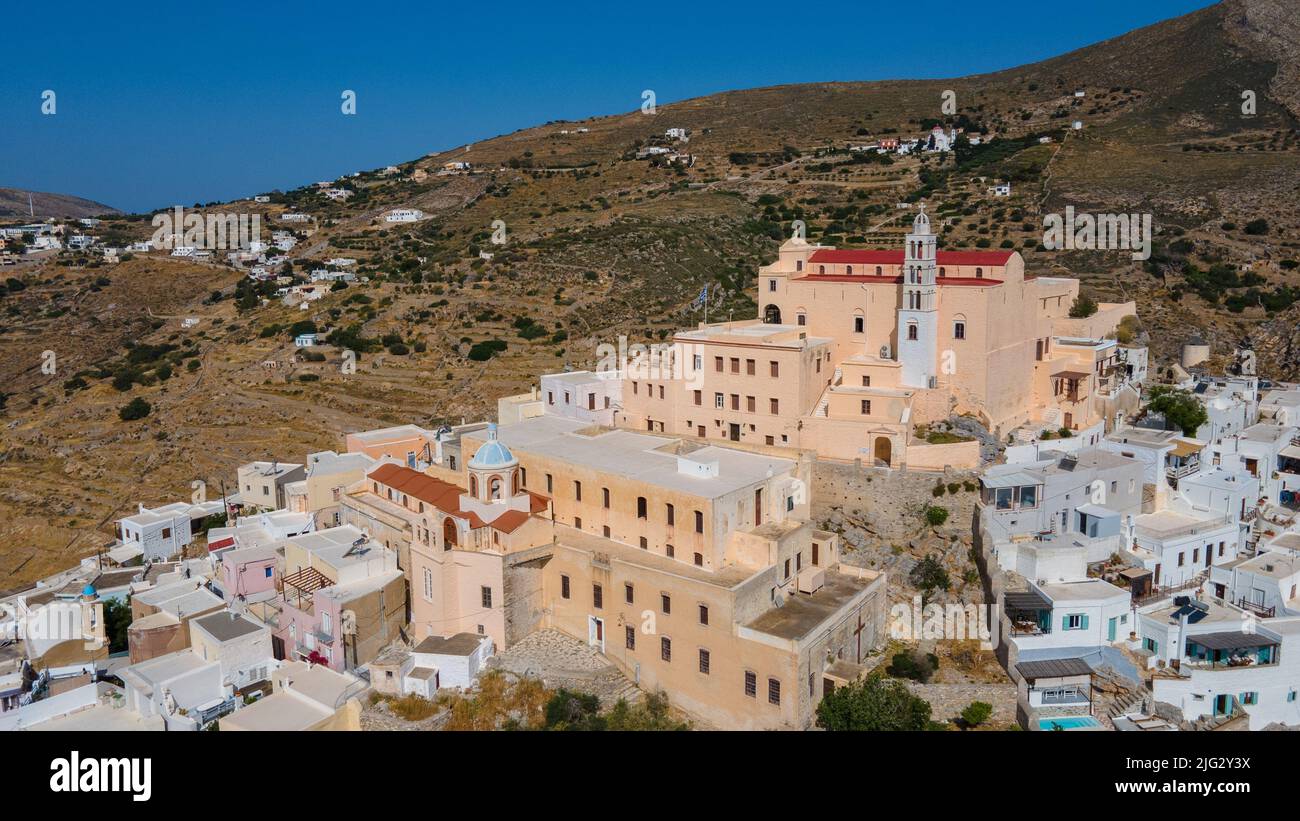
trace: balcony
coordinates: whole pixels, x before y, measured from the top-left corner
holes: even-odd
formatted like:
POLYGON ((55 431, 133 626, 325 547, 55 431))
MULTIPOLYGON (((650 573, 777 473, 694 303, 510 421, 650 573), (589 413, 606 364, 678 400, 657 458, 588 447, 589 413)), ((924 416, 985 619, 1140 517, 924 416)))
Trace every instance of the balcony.
POLYGON ((216 703, 195 709, 190 717, 194 719, 200 728, 214 720, 234 711, 236 702, 233 696, 216 703))
POLYGON ((1236 602, 1236 606, 1263 618, 1273 618, 1276 614, 1276 607, 1266 607, 1261 604, 1251 602, 1243 597, 1236 602))

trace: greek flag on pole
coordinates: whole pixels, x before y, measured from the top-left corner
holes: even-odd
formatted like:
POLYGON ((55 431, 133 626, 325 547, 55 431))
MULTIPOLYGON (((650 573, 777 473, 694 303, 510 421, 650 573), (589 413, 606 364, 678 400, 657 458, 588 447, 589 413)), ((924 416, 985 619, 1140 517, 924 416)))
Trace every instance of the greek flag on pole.
POLYGON ((706 284, 702 289, 700 293, 693 302, 691 307, 698 309, 707 303, 708 299, 708 285, 706 284))

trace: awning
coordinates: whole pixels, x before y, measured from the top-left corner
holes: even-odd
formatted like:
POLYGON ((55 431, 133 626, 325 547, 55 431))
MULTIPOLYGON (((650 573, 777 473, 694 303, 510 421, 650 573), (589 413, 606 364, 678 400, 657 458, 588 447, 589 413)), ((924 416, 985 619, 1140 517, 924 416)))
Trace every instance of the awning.
POLYGON ((1089 377, 1091 374, 1087 372, 1079 371, 1063 370, 1052 374, 1052 377, 1080 381, 1089 377))
POLYGON ((1051 603, 1039 593, 1032 591, 1010 592, 1004 594, 1003 604, 1006 610, 1034 611, 1047 609, 1051 609, 1051 603))
POLYGON ((1186 636, 1186 641, 1211 650, 1226 650, 1272 646, 1280 643, 1278 639, 1258 633, 1248 633, 1231 631, 1186 636))
POLYGON ((1025 679, 1029 681, 1046 678, 1059 678, 1076 676, 1091 675, 1092 670, 1088 663, 1079 658, 1068 658, 1037 661, 1021 662, 1015 665, 1018 673, 1025 679))
POLYGON ((135 558, 143 555, 143 549, 138 542, 133 541, 121 545, 110 550, 106 554, 109 559, 118 564, 123 564, 135 558))
POLYGON ((1020 471, 1005 474, 992 476, 986 475, 981 480, 986 488, 1004 488, 1020 486, 1032 486, 1042 484, 1041 480, 1026 473, 1020 471))
POLYGON ((1171 455, 1178 457, 1185 457, 1200 453, 1204 449, 1205 445, 1200 443, 1195 443, 1183 440, 1176 440, 1171 455))
POLYGON ((1294 445, 1290 445, 1280 450, 1280 456, 1288 458, 1300 460, 1300 446, 1294 445))

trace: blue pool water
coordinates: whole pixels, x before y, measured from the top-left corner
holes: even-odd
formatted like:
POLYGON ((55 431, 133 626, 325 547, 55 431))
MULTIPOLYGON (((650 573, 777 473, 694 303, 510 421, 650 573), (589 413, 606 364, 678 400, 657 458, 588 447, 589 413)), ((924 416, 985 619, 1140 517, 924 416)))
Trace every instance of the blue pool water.
POLYGON ((1092 716, 1061 716, 1063 717, 1045 718, 1039 718, 1039 729, 1047 731, 1064 730, 1075 730, 1083 728, 1097 727, 1101 726, 1100 722, 1092 716))

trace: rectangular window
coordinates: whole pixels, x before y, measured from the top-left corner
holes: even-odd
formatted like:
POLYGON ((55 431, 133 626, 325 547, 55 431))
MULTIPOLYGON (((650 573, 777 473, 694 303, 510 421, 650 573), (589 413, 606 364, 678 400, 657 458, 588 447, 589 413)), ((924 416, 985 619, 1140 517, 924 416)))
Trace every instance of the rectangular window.
POLYGON ((965 323, 959 321, 954 324, 954 338, 960 340, 965 340, 965 323))
POLYGON ((638 497, 637 502, 637 517, 641 519, 648 519, 648 505, 646 497, 638 497))
POLYGON ((779 680, 774 678, 769 678, 768 685, 768 700, 770 704, 779 706, 781 702, 781 685, 779 680))
POLYGON ((603 507, 607 510, 610 506, 610 492, 608 488, 602 488, 602 495, 603 507))
POLYGON ((666 662, 671 662, 671 639, 668 637, 661 637, 661 659, 666 662))
POLYGON ((773 415, 779 415, 779 400, 775 398, 770 398, 770 413, 773 415))
POLYGON ((718 391, 715 395, 715 408, 723 408, 725 403, 724 394, 718 391))
POLYGON ((871 415, 871 400, 861 400, 861 414, 866 415, 871 415))
POLYGON ((574 483, 575 501, 582 501, 582 486, 580 481, 575 481, 574 483))
POLYGON ((625 646, 627 650, 635 650, 636 630, 633 626, 627 626, 625 629, 625 646))
POLYGON ((703 674, 708 675, 710 671, 710 654, 708 650, 700 648, 699 653, 699 672, 703 674))
POLYGON ((774 378, 779 378, 779 365, 778 361, 769 361, 770 369, 770 376, 774 378))
POLYGON ((492 608, 492 591, 490 587, 486 586, 481 586, 481 603, 483 608, 488 609, 492 608))
POLYGON ((694 404, 698 406, 702 406, 702 391, 700 390, 693 391, 694 404))
POLYGON ((553 478, 551 474, 547 473, 546 476, 546 490, 547 494, 553 494, 553 478))
POLYGON ((630 583, 625 583, 625 601, 630 604, 634 602, 634 586, 630 583))
POLYGON ((675 509, 673 504, 666 504, 666 521, 667 525, 672 526, 675 524, 675 509))
POLYGON ((740 398, 738 394, 731 394, 730 397, 732 410, 739 410, 739 400, 740 398))
POLYGON ((561 597, 565 599, 570 599, 570 577, 567 575, 561 575, 561 597))
POLYGON ((756 397, 752 396, 746 396, 746 411, 752 413, 756 412, 756 397))
POLYGON ((735 374, 739 374, 740 370, 740 362, 739 358, 733 357, 730 360, 730 369, 731 373, 735 374))
POLYGON ((723 372, 723 357, 719 356, 715 356, 715 372, 723 372))
POLYGON ((695 518, 695 533, 704 534, 704 517, 702 511, 694 510, 695 518))
POLYGON ((599 609, 603 608, 603 587, 598 583, 593 583, 593 604, 594 608, 599 609))
POLYGON ((746 671, 744 674, 744 691, 745 695, 752 698, 756 697, 756 674, 752 672, 746 671))
POLYGON ((853 322, 853 333, 860 334, 864 332, 864 317, 856 316, 853 322))
POLYGON ((709 624, 709 608, 705 605, 699 605, 699 623, 706 626, 709 624))
POLYGON ((756 361, 753 359, 746 359, 746 374, 752 376, 756 374, 756 361))
POLYGON ((671 599, 669 595, 665 594, 661 594, 661 609, 664 614, 671 614, 671 599))

